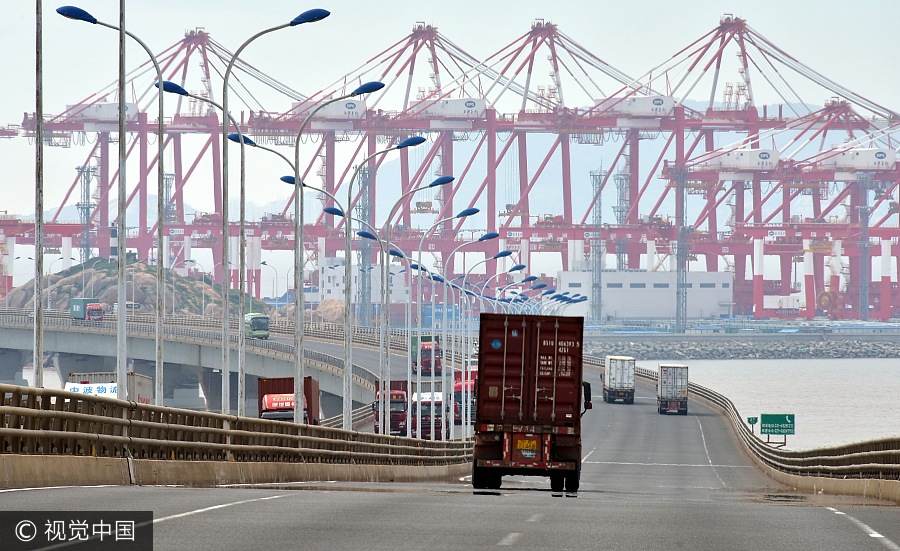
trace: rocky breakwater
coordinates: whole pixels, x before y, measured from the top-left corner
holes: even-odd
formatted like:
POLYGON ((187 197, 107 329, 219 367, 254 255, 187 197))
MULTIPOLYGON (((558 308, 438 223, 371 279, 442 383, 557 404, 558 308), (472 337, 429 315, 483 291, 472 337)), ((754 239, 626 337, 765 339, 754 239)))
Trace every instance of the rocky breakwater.
POLYGON ((733 338, 693 339, 687 335, 676 339, 667 334, 664 339, 641 338, 635 339, 606 337, 589 339, 586 344, 586 353, 596 356, 604 356, 608 354, 625 355, 643 359, 696 360, 717 359, 816 359, 839 358, 900 358, 900 341, 856 339, 814 340, 790 338, 773 339, 733 338))

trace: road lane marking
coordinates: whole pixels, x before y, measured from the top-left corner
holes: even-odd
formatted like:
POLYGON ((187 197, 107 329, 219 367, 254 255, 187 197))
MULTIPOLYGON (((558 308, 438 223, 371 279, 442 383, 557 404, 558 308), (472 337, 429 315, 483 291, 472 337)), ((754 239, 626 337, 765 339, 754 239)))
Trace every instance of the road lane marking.
POLYGON ((593 461, 583 463, 594 464, 614 465, 637 466, 649 466, 672 467, 697 467, 706 468, 710 467, 721 468, 750 469, 754 467, 743 465, 723 465, 719 464, 715 465, 711 464, 685 464, 663 463, 626 462, 593 461))
POLYGON ((67 489, 72 488, 84 489, 87 488, 100 488, 119 487, 116 485, 95 485, 91 486, 60 486, 40 487, 18 488, 4 489, 0 489, 0 493, 17 492, 41 490, 67 489))
POLYGON ((826 507, 826 509, 832 511, 834 514, 843 516, 847 518, 870 537, 878 539, 884 547, 892 551, 900 551, 900 546, 895 543, 859 520, 847 514, 832 507, 826 507))
POLYGON ((539 513, 538 513, 529 518, 526 522, 538 522, 543 516, 543 514, 539 513))
POLYGON ((520 533, 510 533, 501 540, 495 545, 500 546, 510 546, 515 544, 515 542, 523 535, 520 533))
POLYGON ((177 519, 215 510, 233 506, 256 502, 276 499, 286 497, 292 494, 285 494, 283 495, 277 495, 245 500, 217 505, 186 512, 159 518, 153 520, 153 524, 157 524, 165 521, 177 519))
POLYGON ((723 488, 727 488, 727 486, 721 478, 716 470, 716 468, 713 464, 710 457, 708 448, 706 443, 705 436, 699 417, 695 417, 697 421, 700 432, 703 445, 709 464, 712 468, 714 473, 722 485, 723 488))

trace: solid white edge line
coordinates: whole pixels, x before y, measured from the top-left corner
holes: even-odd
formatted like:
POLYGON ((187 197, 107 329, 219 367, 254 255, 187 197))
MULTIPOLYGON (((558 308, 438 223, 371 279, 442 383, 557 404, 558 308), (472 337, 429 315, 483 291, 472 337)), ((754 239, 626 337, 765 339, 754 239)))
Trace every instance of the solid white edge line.
POLYGON ((277 495, 238 501, 208 507, 186 512, 159 518, 153 520, 153 524, 157 524, 163 522, 202 513, 224 508, 238 505, 287 497, 287 496, 292 494, 284 494, 282 495, 277 495))

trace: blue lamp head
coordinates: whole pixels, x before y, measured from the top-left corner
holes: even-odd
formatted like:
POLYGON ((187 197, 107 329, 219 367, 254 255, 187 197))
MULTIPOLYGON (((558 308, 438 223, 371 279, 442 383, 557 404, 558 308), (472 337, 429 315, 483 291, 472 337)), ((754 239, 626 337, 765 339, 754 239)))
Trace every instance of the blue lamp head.
POLYGON ((431 277, 432 280, 437 282, 442 283, 444 282, 444 278, 439 275, 435 274, 432 274, 431 277))
POLYGON ((544 296, 552 294, 556 292, 556 290, 552 288, 550 288, 548 289, 542 293, 542 296, 544 296))
POLYGON ((441 176, 437 178, 430 183, 428 187, 435 187, 443 185, 448 184, 454 181, 455 177, 454 176, 444 175, 446 176, 441 176))
POLYGON ((245 135, 238 133, 228 133, 228 139, 233 142, 238 143, 239 144, 242 140, 244 144, 251 146, 256 147, 257 145, 252 139, 245 135))
POLYGON ((526 283, 537 280, 538 278, 537 276, 531 275, 526 277, 519 283, 526 283))
POLYGON ((399 258, 406 258, 406 255, 400 251, 399 251, 395 249, 390 249, 389 252, 390 255, 399 258))
POLYGON ((375 235, 370 232, 363 230, 356 232, 358 236, 359 236, 366 239, 373 240, 377 241, 378 239, 375 235))
POLYGON ((484 234, 477 240, 480 241, 485 241, 497 238, 499 237, 499 233, 495 232, 489 232, 484 234))
MULTIPOLYGON (((169 81, 162 81, 162 90, 168 93, 172 93, 184 96, 188 96, 189 94, 183 87, 173 82, 169 81)), ((160 83, 155 81, 154 85, 158 88, 160 87, 160 83)))
POLYGON ((325 212, 336 216, 343 217, 344 215, 343 211, 335 207, 330 206, 323 208, 324 213, 325 212))
POLYGON ((62 6, 55 11, 66 18, 87 22, 93 24, 97 24, 98 20, 88 12, 80 8, 73 6, 62 6))
POLYGON ((384 83, 376 81, 371 81, 373 82, 368 82, 361 85, 352 92, 350 96, 356 96, 371 93, 379 90, 385 87, 384 83))
POLYGON ((456 218, 462 218, 476 214, 481 211, 479 209, 475 208, 467 208, 456 215, 456 218))
POLYGON ((526 265, 522 264, 517 264, 508 270, 508 274, 513 272, 522 270, 526 268, 526 265))
POLYGON ((425 142, 427 140, 423 137, 419 136, 414 136, 405 139, 395 146, 395 149, 402 149, 419 145, 425 142))
POLYGON ((548 286, 544 283, 539 283, 530 287, 529 290, 536 290, 541 289, 546 287, 548 286))
POLYGON ((491 258, 496 259, 507 257, 512 255, 512 251, 510 250, 505 250, 496 254, 491 258))
POLYGON ((303 12, 292 20, 289 25, 294 26, 301 24, 315 22, 319 21, 329 16, 330 12, 324 9, 320 9, 313 9, 303 12))

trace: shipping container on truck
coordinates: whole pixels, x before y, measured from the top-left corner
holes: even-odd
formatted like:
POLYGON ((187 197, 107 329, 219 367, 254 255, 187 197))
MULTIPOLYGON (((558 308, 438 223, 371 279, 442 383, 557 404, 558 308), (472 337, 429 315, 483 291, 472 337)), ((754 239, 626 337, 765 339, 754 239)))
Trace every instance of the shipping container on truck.
POLYGON ((662 364, 658 365, 657 393, 658 413, 663 414, 674 411, 681 415, 687 415, 688 407, 688 366, 681 364, 662 364))
MULTIPOLYGON (((408 388, 407 381, 397 381, 391 380, 388 393, 389 399, 388 406, 389 434, 397 436, 406 436, 407 432, 407 422, 406 422, 408 403, 408 388)), ((372 406, 375 421, 374 432, 380 434, 380 414, 378 408, 379 397, 380 393, 376 391, 376 399, 372 406)))
POLYGON ((633 404, 635 392, 635 358, 626 356, 611 356, 606 356, 604 365, 603 392, 603 396, 604 402, 611 403, 620 400, 627 404, 633 404))
MULTIPOLYGON (((70 314, 72 319, 82 320, 89 319, 88 316, 89 315, 88 306, 92 304, 100 304, 99 300, 95 298, 79 298, 71 298, 69 304, 70 314)), ((101 313, 102 311, 102 305, 101 307, 101 313)))
MULTIPOLYGON (((293 420, 293 405, 288 408, 282 407, 279 414, 273 410, 264 415, 266 411, 264 399, 266 395, 288 394, 294 396, 294 377, 264 378, 260 377, 258 381, 258 410, 260 418, 276 418, 286 420, 293 420), (287 417, 285 411, 289 411, 291 416, 287 417)), ((309 376, 305 376, 303 387, 307 410, 304 414, 307 424, 318 425, 321 418, 319 381, 309 376)))
MULTIPOLYGON (((64 390, 83 394, 112 397, 117 397, 117 372, 77 372, 68 374, 64 390)), ((154 388, 152 377, 147 376, 130 371, 126 371, 126 399, 141 404, 148 405, 153 404, 154 388)))
POLYGON ((480 315, 479 373, 476 384, 475 440, 472 484, 475 489, 500 488, 503 475, 528 475, 549 477, 552 491, 577 491, 580 483, 581 453, 581 417, 590 407, 590 384, 583 381, 583 317, 491 314, 480 315))

